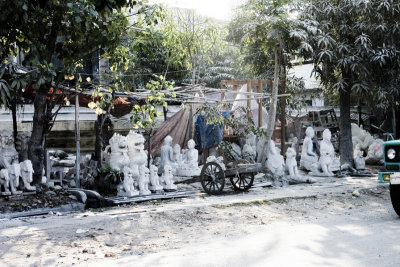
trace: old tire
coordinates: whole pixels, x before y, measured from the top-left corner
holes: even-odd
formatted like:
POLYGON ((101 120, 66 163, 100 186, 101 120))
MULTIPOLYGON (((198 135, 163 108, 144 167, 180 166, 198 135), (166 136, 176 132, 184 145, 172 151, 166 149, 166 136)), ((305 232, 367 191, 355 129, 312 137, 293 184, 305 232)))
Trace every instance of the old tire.
POLYGON ((390 194, 392 205, 396 213, 400 216, 400 185, 394 185, 390 184, 390 194))
POLYGON ((201 172, 201 176, 200 177, 202 186, 206 193, 210 194, 215 195, 221 194, 225 184, 225 174, 221 166, 215 162, 210 162, 205 164, 201 172))

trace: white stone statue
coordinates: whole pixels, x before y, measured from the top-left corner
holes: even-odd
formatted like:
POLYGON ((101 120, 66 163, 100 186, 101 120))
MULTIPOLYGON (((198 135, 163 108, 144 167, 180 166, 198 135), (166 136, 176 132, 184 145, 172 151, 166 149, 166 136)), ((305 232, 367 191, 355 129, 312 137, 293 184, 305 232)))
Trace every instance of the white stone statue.
POLYGON ((139 191, 137 191, 134 185, 135 183, 133 176, 133 171, 127 166, 125 166, 123 167, 124 179, 122 183, 118 185, 117 190, 118 190, 117 195, 119 196, 126 197, 130 197, 139 195, 139 191))
POLYGON ((296 151, 293 147, 289 147, 286 152, 286 169, 288 170, 290 178, 295 178, 299 176, 299 174, 297 166, 296 155, 296 151))
POLYGON ((145 150, 144 149, 144 144, 145 140, 142 134, 137 133, 132 130, 131 130, 127 136, 128 150, 129 162, 129 166, 132 170, 134 179, 135 181, 139 182, 140 177, 144 175, 142 167, 146 165, 147 161, 147 154, 145 150))
POLYGON ((357 153, 357 155, 354 160, 355 166, 356 169, 359 170, 365 170, 365 166, 366 164, 365 159, 363 155, 363 151, 362 150, 358 150, 357 153))
POLYGON ((172 168, 172 172, 175 173, 178 166, 174 159, 172 145, 172 137, 170 136, 166 136, 164 139, 164 143, 162 147, 160 152, 161 160, 159 170, 159 172, 164 172, 164 168, 167 164, 168 165, 172 168))
POLYGON ((226 170, 226 166, 225 166, 223 157, 221 156, 217 157, 213 156, 209 156, 206 161, 206 163, 213 162, 215 162, 220 165, 223 170, 226 170))
POLYGON ((151 186, 148 188, 152 191, 159 191, 163 190, 163 186, 160 185, 160 183, 158 173, 158 168, 154 165, 150 165, 150 180, 151 186))
POLYGON ((143 164, 140 168, 139 185, 139 189, 140 195, 150 195, 151 193, 151 191, 149 189, 149 181, 150 183, 149 174, 150 172, 148 168, 144 165, 143 164))
POLYGON ((335 153, 334 148, 331 142, 331 133, 329 129, 325 129, 323 132, 323 139, 320 143, 320 154, 319 165, 322 171, 324 176, 334 176, 333 170, 334 171, 335 171, 339 170, 340 166, 340 161, 336 156, 335 158, 335 153))
POLYGON ((176 190, 177 188, 178 187, 174 184, 172 171, 172 167, 168 165, 165 165, 164 167, 164 171, 162 177, 164 184, 163 188, 166 190, 176 190))
POLYGON ((195 143, 193 139, 188 140, 188 148, 185 152, 184 156, 183 157, 183 162, 181 166, 177 169, 176 174, 179 176, 187 176, 191 177, 192 176, 196 176, 200 175, 201 171, 201 170, 198 165, 198 152, 196 148, 195 150, 195 143))
POLYGON ((183 160, 181 152, 181 148, 179 144, 175 144, 173 148, 173 157, 178 166, 178 167, 182 165, 183 164, 183 160))
POLYGON ((285 164, 283 156, 279 154, 275 145, 275 141, 271 140, 269 142, 267 153, 267 167, 274 175, 279 176, 283 176, 284 174, 285 164))
POLYGON ((313 152, 313 143, 312 139, 315 135, 314 131, 312 127, 307 127, 306 132, 306 136, 304 139, 302 149, 300 162, 300 166, 309 171, 313 169, 314 169, 313 165, 318 165, 318 158, 317 154, 313 152))
POLYGON ((17 189, 19 185, 19 178, 21 174, 20 170, 20 166, 18 163, 14 163, 8 168, 9 182, 10 190, 12 194, 21 194, 22 192, 17 190, 17 189))
POLYGON ((111 139, 109 141, 111 149, 111 152, 109 162, 110 167, 117 170, 122 171, 124 167, 129 165, 130 161, 128 154, 128 151, 127 138, 117 133, 115 133, 111 139))
MULTIPOLYGON (((19 156, 17 151, 14 146, 14 141, 12 132, 9 130, 2 130, 0 136, 1 136, 0 143, 0 169, 2 172, 1 176, 3 187, 7 187, 7 183, 12 194, 19 194, 22 192, 17 190, 18 185, 19 187, 20 167, 18 160, 19 156)), ((8 190, 4 189, 7 196, 8 190)))
POLYGON ((31 186, 30 184, 33 180, 33 174, 34 172, 31 161, 30 160, 26 160, 20 163, 20 168, 21 172, 20 173, 23 183, 25 189, 29 191, 35 191, 36 189, 36 187, 35 186, 31 186))
POLYGON ((10 180, 9 176, 8 171, 7 169, 1 169, 0 172, 0 195, 11 195, 10 188, 10 180), (2 189, 3 187, 4 191, 3 193, 2 189))

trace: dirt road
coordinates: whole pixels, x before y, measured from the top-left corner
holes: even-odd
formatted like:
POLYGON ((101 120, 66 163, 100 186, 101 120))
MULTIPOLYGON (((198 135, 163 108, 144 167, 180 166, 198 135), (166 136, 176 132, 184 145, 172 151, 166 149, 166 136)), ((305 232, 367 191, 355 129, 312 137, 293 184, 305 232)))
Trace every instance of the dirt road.
POLYGON ((314 185, 297 185, 284 188, 259 188, 246 193, 225 195, 216 197, 204 196, 194 198, 148 203, 105 210, 88 211, 84 213, 48 216, 0 221, 0 266, 186 266, 367 266, 399 266, 400 262, 400 220, 391 208, 387 185, 378 185, 375 178, 353 178, 324 180, 314 185))

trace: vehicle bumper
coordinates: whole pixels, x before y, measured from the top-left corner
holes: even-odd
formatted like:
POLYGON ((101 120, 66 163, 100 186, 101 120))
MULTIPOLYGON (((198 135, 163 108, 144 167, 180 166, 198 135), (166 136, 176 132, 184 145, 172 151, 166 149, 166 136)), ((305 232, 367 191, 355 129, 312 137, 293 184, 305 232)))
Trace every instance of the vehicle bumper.
POLYGON ((378 173, 378 179, 380 183, 387 183, 396 184, 400 184, 400 172, 382 172, 378 173))

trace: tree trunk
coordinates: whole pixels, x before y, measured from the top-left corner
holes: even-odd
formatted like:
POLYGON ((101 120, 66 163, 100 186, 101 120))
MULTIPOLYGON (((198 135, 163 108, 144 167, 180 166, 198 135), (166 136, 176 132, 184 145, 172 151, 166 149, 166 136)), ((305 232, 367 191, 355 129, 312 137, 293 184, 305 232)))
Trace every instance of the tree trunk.
POLYGON ((95 145, 95 160, 97 160, 97 163, 98 167, 101 167, 103 143, 103 135, 102 126, 104 119, 105 114, 100 114, 102 115, 98 115, 97 120, 95 123, 95 132, 96 136, 95 145))
POLYGON ((282 47, 281 47, 280 43, 278 43, 275 48, 275 58, 274 77, 272 94, 272 98, 270 104, 268 116, 267 127, 266 137, 266 141, 263 147, 262 153, 261 162, 263 166, 266 166, 267 153, 268 145, 269 147, 269 142, 272 137, 275 126, 276 113, 277 105, 277 97, 279 85, 280 63, 281 55, 281 51, 282 47))
POLYGON ((37 184, 41 183, 42 179, 42 175, 44 164, 44 150, 45 136, 49 127, 49 120, 47 108, 47 93, 46 86, 42 86, 37 92, 34 102, 34 114, 33 119, 32 132, 28 148, 28 158, 31 160, 34 172, 33 179, 33 184, 37 184))
POLYGON ((340 103, 340 121, 339 125, 340 129, 340 156, 342 165, 346 163, 350 164, 350 166, 353 166, 353 150, 352 137, 351 126, 350 109, 350 105, 351 83, 347 80, 345 80, 347 84, 346 88, 339 91, 340 103))
POLYGON ((16 98, 14 98, 11 105, 12 116, 13 124, 13 130, 14 144, 17 140, 18 131, 17 128, 17 120, 16 115, 17 109, 16 98))

